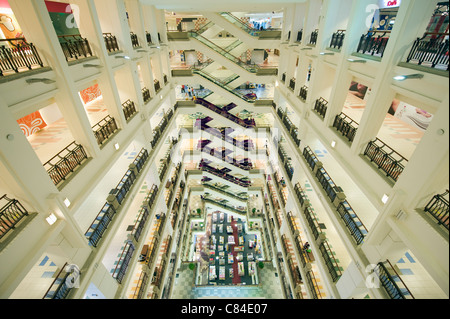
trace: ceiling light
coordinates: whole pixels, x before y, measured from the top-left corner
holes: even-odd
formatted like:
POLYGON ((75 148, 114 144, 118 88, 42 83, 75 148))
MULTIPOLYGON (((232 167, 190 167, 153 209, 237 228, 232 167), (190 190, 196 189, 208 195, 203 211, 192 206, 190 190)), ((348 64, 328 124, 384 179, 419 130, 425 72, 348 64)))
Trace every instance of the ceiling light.
POLYGON ((381 200, 385 205, 387 201, 388 201, 389 197, 388 195, 384 194, 383 195, 383 196, 381 200))
POLYGON ((312 50, 312 48, 310 47, 306 47, 304 48, 300 49, 302 50, 312 50))
POLYGON ((49 215, 46 219, 46 221, 47 221, 49 225, 51 225, 55 223, 57 219, 57 218, 53 213, 49 215))
POLYGON ((65 198, 64 201, 63 201, 66 207, 69 207, 71 203, 70 202, 68 198, 65 198))
POLYGON ((353 63, 365 63, 368 61, 361 59, 354 59, 350 58, 346 60, 353 63))
POLYGON ((331 143, 331 147, 333 147, 333 149, 336 145, 336 141, 333 140, 331 143))
POLYGON ((334 55, 334 53, 332 52, 321 52, 318 54, 323 55, 334 55))
POLYGON ((119 143, 115 143, 114 146, 116 150, 118 150, 120 146, 119 147, 119 143))
POLYGON ((119 56, 115 56, 116 59, 120 59, 121 58, 129 60, 132 59, 128 56, 125 56, 121 55, 119 56))
POLYGON ((424 75, 422 74, 411 74, 409 75, 402 75, 394 76, 393 79, 397 81, 403 81, 407 79, 420 79, 424 77, 424 75))
POLYGON ((139 52, 149 52, 147 50, 143 49, 139 49, 135 51, 139 52))
POLYGON ((103 67, 102 65, 94 64, 87 63, 82 65, 84 66, 82 67, 92 67, 99 68, 103 68, 103 67))
POLYGON ((42 83, 49 84, 54 83, 57 81, 46 78, 29 78, 31 79, 26 79, 26 82, 30 84, 33 83, 41 82, 42 83))

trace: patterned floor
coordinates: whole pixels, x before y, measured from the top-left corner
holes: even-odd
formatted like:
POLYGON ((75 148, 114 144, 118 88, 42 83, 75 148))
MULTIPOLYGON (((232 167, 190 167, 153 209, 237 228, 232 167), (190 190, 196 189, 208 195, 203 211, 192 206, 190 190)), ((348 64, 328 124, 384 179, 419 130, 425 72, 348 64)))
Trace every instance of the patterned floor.
POLYGON ((188 267, 188 263, 182 264, 174 282, 173 293, 171 297, 173 299, 193 299, 213 297, 226 298, 257 298, 278 299, 283 298, 283 295, 279 278, 274 269, 271 265, 265 263, 265 267, 262 270, 258 269, 260 278, 260 286, 256 287, 255 286, 247 287, 244 286, 234 287, 229 286, 225 287, 195 287, 193 272, 188 267))

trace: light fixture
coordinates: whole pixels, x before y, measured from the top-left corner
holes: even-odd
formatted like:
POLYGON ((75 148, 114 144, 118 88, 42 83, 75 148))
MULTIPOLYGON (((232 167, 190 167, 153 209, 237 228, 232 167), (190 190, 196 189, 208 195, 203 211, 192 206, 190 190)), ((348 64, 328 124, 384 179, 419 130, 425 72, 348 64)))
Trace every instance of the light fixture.
MULTIPOLYGON (((445 134, 445 130, 441 129, 438 129, 437 132, 438 135, 444 135, 445 134)), ((8 139, 8 136, 7 137, 8 139)))
POLYGON ((336 145, 336 141, 333 140, 331 143, 331 147, 334 148, 336 145))
POLYGON ((122 58, 125 59, 129 60, 132 59, 128 56, 124 55, 119 55, 118 57, 116 54, 115 58, 118 59, 122 58))
POLYGON ((63 201, 66 207, 69 207, 71 203, 70 202, 68 198, 65 198, 64 201, 63 201))
POLYGON ((160 97, 161 101, 163 98, 163 96, 161 94, 160 97))
POLYGON ((7 134, 6 137, 7 140, 12 141, 14 140, 14 135, 12 134, 7 134))
POLYGON ((389 197, 388 195, 384 194, 383 195, 383 196, 381 200, 385 205, 387 201, 388 201, 389 197))
POLYGON ((318 54, 323 55, 334 55, 334 53, 332 52, 321 52, 318 54))
POLYGON ((149 52, 147 50, 143 49, 138 49, 135 51, 140 52, 149 52))
POLYGON ((403 81, 407 79, 420 79, 424 77, 424 75, 422 74, 411 74, 409 75, 398 75, 393 77, 394 80, 399 81, 403 81))
POLYGON ((120 146, 119 147, 119 143, 115 143, 114 146, 116 150, 118 150, 120 146))
POLYGON ((305 47, 300 50, 312 50, 312 48, 310 47, 305 47))
POLYGON ((99 68, 103 68, 103 66, 98 64, 93 64, 87 63, 82 65, 84 66, 82 67, 90 67, 99 68))
POLYGON ((350 58, 346 60, 349 62, 356 63, 365 63, 368 61, 361 59, 354 59, 350 58))
POLYGON ((46 220, 49 225, 53 225, 56 222, 57 218, 52 212, 46 219, 46 220))
POLYGON ((30 84, 33 83, 41 82, 42 83, 49 84, 54 83, 57 81, 46 78, 29 78, 31 79, 26 79, 26 82, 30 84))

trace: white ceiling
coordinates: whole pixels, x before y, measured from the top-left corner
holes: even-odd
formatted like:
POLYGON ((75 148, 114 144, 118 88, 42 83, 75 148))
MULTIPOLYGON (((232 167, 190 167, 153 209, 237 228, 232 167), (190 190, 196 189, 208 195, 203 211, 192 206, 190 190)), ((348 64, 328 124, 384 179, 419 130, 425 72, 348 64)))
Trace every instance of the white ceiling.
POLYGON ((181 11, 185 12, 200 11, 222 11, 245 12, 258 12, 277 11, 281 10, 285 7, 297 3, 302 3, 307 0, 228 0, 224 1, 220 0, 140 0, 141 3, 149 5, 153 5, 158 9, 163 9, 171 11, 181 11))

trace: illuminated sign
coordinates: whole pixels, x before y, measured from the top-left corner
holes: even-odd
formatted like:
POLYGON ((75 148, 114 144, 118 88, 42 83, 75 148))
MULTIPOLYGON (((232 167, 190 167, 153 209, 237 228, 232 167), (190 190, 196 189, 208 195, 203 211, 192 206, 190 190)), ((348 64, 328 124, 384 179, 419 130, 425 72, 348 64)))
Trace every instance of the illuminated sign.
POLYGON ((388 8, 399 7, 401 3, 401 0, 380 0, 379 3, 379 7, 382 8, 388 8))

